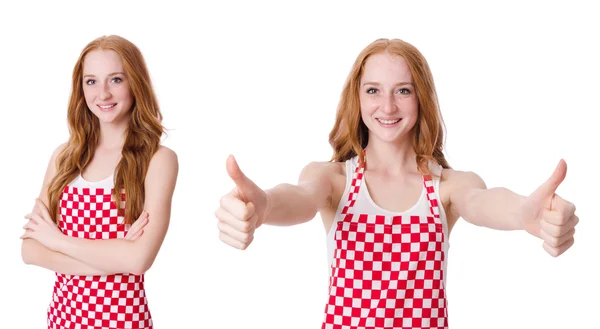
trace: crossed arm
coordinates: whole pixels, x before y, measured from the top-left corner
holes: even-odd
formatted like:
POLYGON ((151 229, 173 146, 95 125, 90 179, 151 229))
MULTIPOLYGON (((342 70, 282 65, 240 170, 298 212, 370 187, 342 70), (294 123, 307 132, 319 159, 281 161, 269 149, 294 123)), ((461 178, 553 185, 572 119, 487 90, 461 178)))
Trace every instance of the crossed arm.
MULTIPOLYGON (((28 229, 23 236, 22 256, 25 263, 40 266, 60 273, 78 275, 102 275, 120 273, 142 274, 150 268, 161 246, 167 231, 170 219, 171 202, 176 182, 178 170, 177 158, 174 152, 162 146, 152 158, 145 181, 145 212, 150 215, 145 223, 141 217, 136 223, 143 228, 144 234, 123 239, 91 240, 70 237, 62 234, 47 215, 47 211, 42 204, 41 211, 34 212, 28 225, 28 229)), ((46 192, 48 183, 55 173, 54 162, 58 149, 50 161, 40 199, 47 204, 47 197, 46 192)))

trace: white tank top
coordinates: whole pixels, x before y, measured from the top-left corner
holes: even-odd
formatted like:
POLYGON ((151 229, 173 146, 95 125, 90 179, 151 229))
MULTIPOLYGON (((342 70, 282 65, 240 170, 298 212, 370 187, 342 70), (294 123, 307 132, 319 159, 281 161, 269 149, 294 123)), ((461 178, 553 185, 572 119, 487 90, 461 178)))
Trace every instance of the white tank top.
MULTIPOLYGON (((421 216, 430 214, 430 205, 426 193, 426 189, 423 187, 418 200, 412 207, 403 212, 394 212, 381 208, 374 202, 369 194, 366 184, 362 184, 353 206, 354 212, 368 214, 378 214, 392 216, 421 216)), ((347 202, 355 170, 358 165, 358 157, 357 156, 346 161, 346 184, 345 189, 335 214, 334 220, 329 230, 326 238, 327 250, 327 257, 328 265, 330 269, 334 256, 335 248, 336 244, 334 239, 337 223, 343 218, 342 211, 347 202)), ((442 223, 443 233, 445 237, 443 247, 446 256, 443 263, 444 279, 445 283, 447 275, 447 258, 449 246, 447 218, 442 203, 439 202, 440 219, 442 223)), ((435 192, 437 200, 441 200, 439 193, 439 186, 442 167, 434 163, 430 163, 429 168, 432 174, 432 180, 435 188, 435 192)))
POLYGON ((80 173, 73 181, 67 185, 71 187, 82 188, 95 188, 112 189, 114 186, 114 174, 112 174, 108 177, 100 181, 92 182, 84 179, 80 173))

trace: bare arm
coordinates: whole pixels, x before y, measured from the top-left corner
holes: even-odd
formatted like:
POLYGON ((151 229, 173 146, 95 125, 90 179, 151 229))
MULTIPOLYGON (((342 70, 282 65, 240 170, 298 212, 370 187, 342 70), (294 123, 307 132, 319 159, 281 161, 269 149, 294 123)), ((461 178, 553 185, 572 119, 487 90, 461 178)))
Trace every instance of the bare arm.
POLYGON ((520 219, 519 212, 520 207, 525 197, 517 194, 503 187, 487 188, 485 183, 477 174, 470 172, 460 172, 456 171, 448 174, 448 178, 451 182, 452 190, 450 197, 451 211, 457 214, 468 222, 475 225, 500 230, 514 230, 525 229, 520 219))
POLYGON ((543 246, 548 253, 555 257, 563 253, 573 245, 575 228, 579 220, 575 212, 575 204, 560 198, 555 192, 566 176, 566 163, 562 159, 550 178, 528 196, 521 196, 505 188, 499 188, 487 189, 481 178, 472 173, 464 173, 448 171, 451 190, 450 196, 451 210, 469 222, 479 226, 502 230, 517 230, 522 229, 544 241, 543 246))
POLYGON ((35 240, 33 239, 24 239, 22 249, 23 259, 26 264, 39 266, 53 271, 58 273, 72 275, 104 275, 115 274, 100 270, 92 266, 61 253, 50 250, 35 240))
POLYGON ((60 240, 56 247, 57 251, 68 255, 78 260, 84 261, 93 266, 109 272, 143 274, 151 267, 165 237, 169 225, 171 210, 171 202, 176 182, 178 171, 178 163, 176 153, 162 146, 151 161, 145 181, 145 209, 150 215, 148 223, 144 229, 144 235, 133 241, 121 239, 94 240, 80 239, 66 236, 60 240))
POLYGON ((338 173, 343 176, 337 164, 315 162, 306 166, 300 174, 298 185, 286 184, 281 184, 269 190, 265 191, 260 188, 251 180, 243 174, 234 158, 229 156, 226 166, 228 174, 236 186, 233 190, 222 197, 220 201, 220 205, 215 214, 218 219, 219 237, 223 242, 233 247, 244 250, 252 243, 254 236, 254 231, 264 223, 272 225, 288 226, 306 222, 314 218, 317 212, 332 204, 334 189, 334 179, 338 173))
MULTIPOLYGON (((62 274, 77 275, 106 275, 111 273, 98 269, 84 262, 77 260, 62 253, 51 250, 33 239, 25 238, 22 243, 21 253, 24 264, 33 265, 45 268, 62 274)), ((63 144, 56 149, 50 159, 44 179, 39 197, 47 206, 48 203, 47 189, 50 182, 56 173, 55 161, 57 156, 65 145, 63 144)))
POLYGON ((335 163, 331 163, 313 162, 306 166, 302 171, 297 185, 287 184, 280 184, 271 189, 265 191, 267 195, 267 209, 265 219, 263 223, 271 225, 288 226, 303 223, 313 219, 320 210, 332 203, 333 187, 332 177, 337 174, 339 170, 335 163))

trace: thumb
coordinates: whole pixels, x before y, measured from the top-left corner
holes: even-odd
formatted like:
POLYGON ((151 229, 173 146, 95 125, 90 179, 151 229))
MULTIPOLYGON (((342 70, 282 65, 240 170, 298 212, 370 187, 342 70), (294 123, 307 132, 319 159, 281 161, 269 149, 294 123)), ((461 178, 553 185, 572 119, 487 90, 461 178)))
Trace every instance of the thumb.
POLYGON ((239 167, 233 155, 230 155, 227 160, 226 164, 226 168, 229 176, 234 182, 239 192, 244 200, 248 202, 247 198, 251 196, 252 191, 256 188, 256 185, 248 178, 244 174, 239 167))
POLYGON ((566 177, 567 167, 566 163, 562 158, 558 165, 553 173, 548 180, 541 185, 532 193, 531 197, 538 203, 542 203, 553 196, 556 190, 566 177))

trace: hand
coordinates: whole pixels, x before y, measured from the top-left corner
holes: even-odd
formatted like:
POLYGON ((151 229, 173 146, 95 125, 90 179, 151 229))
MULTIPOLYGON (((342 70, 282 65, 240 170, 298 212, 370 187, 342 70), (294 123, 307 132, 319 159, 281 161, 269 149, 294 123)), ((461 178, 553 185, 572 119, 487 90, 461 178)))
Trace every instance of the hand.
POLYGON ((522 209, 524 226, 527 232, 544 240, 543 247, 548 253, 554 257, 561 255, 574 244, 574 239, 575 227, 580 220, 575 214, 576 208, 574 204, 563 199, 554 192, 566 177, 567 166, 565 161, 561 160, 551 177, 530 195, 526 198, 522 209))
POLYGON ((40 199, 36 199, 36 203, 31 214, 25 215, 25 219, 29 219, 28 223, 24 225, 25 233, 19 238, 24 239, 30 238, 37 241, 46 247, 52 250, 56 250, 61 239, 65 237, 51 217, 46 207, 40 199))
POLYGON ((145 209, 140 215, 138 219, 131 225, 124 239, 130 241, 134 241, 138 238, 144 233, 143 228, 148 224, 149 220, 149 214, 148 214, 145 209))
POLYGON ((237 186, 233 190, 221 198, 220 205, 215 214, 218 219, 219 236, 222 241, 227 244, 238 249, 245 250, 253 240, 255 229, 259 227, 263 222, 267 214, 268 204, 268 198, 266 192, 261 189, 253 182, 242 173, 234 157, 230 156, 227 160, 226 167, 228 174, 237 186))

